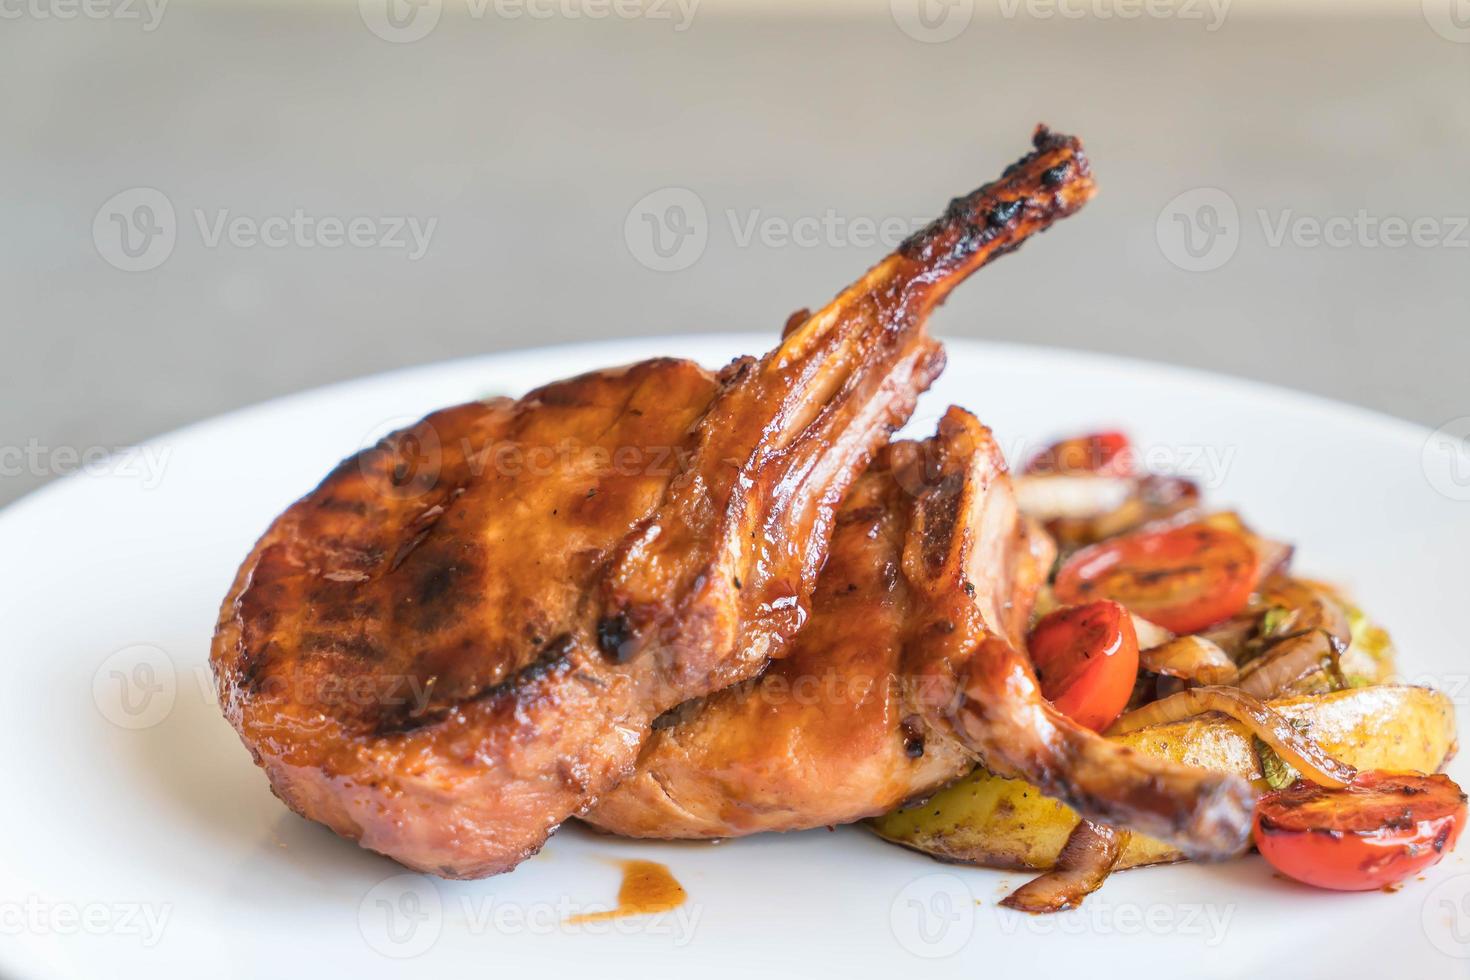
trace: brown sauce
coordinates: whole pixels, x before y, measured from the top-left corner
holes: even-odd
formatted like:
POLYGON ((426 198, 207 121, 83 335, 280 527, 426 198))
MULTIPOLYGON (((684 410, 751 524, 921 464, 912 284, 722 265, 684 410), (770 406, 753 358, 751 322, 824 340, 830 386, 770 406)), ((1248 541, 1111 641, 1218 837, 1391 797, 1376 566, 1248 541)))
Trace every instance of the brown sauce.
POLYGON ((682 906, 687 899, 687 893, 664 864, 642 860, 619 861, 623 874, 616 907, 610 910, 573 916, 566 920, 570 924, 592 922, 667 911, 682 906))

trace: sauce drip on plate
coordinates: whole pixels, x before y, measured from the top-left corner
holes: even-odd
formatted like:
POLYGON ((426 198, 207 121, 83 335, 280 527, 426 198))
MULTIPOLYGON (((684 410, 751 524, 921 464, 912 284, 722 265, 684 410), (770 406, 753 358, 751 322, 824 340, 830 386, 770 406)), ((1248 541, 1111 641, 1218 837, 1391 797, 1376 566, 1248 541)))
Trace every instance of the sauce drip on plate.
POLYGON ((573 916, 566 920, 570 924, 601 921, 629 916, 667 911, 682 905, 687 900, 687 893, 665 865, 657 862, 642 860, 619 861, 623 874, 616 907, 609 910, 573 916))

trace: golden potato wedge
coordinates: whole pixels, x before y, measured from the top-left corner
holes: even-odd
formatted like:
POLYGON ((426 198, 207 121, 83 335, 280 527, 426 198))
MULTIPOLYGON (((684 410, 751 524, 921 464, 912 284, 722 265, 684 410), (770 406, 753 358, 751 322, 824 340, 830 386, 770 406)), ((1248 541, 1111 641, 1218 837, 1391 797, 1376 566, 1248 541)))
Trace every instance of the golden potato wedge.
MULTIPOLYGON (((869 822, 881 837, 942 859, 1004 869, 1049 870, 1078 817, 1068 806, 1043 796, 1030 784, 977 770, 920 805, 899 809, 869 822)), ((1273 701, 1272 706, 1319 742, 1328 753, 1361 769, 1434 772, 1443 765, 1455 745, 1454 707, 1447 696, 1423 687, 1384 685, 1273 701)), ((1117 739, 1138 751, 1250 778, 1260 791, 1268 789, 1252 735, 1237 722, 1218 716, 1201 718, 1132 732, 1117 739)), ((1180 852, 1161 842, 1134 834, 1117 865, 1118 869, 1181 860, 1180 852)))

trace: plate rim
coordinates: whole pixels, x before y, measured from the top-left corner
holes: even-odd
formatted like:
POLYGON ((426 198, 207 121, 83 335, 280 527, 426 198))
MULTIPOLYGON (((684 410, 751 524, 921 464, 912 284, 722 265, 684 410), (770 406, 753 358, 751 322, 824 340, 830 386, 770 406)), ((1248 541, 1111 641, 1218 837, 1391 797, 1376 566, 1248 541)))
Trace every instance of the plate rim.
MULTIPOLYGON (((1087 349, 961 337, 938 338, 948 354, 982 355, 987 352, 1032 361, 1060 360, 1073 368, 1095 367, 1121 373, 1163 375, 1215 389, 1290 404, 1294 409, 1333 415, 1421 447, 1435 431, 1424 424, 1328 396, 1209 369, 1087 349)), ((129 449, 152 447, 191 436, 198 430, 238 421, 254 413, 290 408, 291 403, 335 395, 348 390, 401 381, 476 364, 521 357, 541 357, 667 343, 691 342, 716 344, 771 343, 769 333, 732 332, 648 334, 605 340, 582 340, 502 350, 386 369, 288 392, 211 415, 130 443, 129 449)), ((85 474, 75 471, 50 480, 0 507, 0 530, 16 517, 40 507, 46 499, 85 479, 85 474)), ((534 383, 541 384, 558 379, 550 378, 534 383)))

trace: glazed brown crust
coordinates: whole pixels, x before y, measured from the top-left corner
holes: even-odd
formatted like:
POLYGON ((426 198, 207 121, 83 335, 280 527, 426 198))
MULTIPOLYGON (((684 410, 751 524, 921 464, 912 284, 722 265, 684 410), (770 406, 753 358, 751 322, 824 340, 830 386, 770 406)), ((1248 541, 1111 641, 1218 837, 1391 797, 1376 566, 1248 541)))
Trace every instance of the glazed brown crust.
POLYGON ((750 677, 778 654, 804 622, 838 503, 871 454, 906 417, 943 362, 939 347, 923 333, 926 315, 963 277, 1086 202, 1093 188, 1077 142, 1039 131, 1035 150, 1001 180, 971 196, 799 326, 765 359, 739 359, 715 377, 684 361, 657 360, 550 384, 518 400, 500 399, 445 409, 346 461, 273 524, 246 559, 223 605, 211 657, 221 704, 277 793, 293 809, 414 868, 457 878, 505 871, 537 850, 561 821, 588 808, 630 771, 654 718, 671 707, 750 677))
POLYGON ((1159 836, 1198 858, 1232 857, 1245 847, 1253 800, 1248 784, 1237 777, 1143 756, 1078 726, 1044 700, 1023 646, 1026 619, 1055 552, 1021 517, 1001 453, 988 429, 963 410, 951 408, 931 441, 899 444, 858 484, 844 509, 815 601, 813 620, 796 641, 791 657, 775 663, 761 679, 690 705, 646 743, 637 771, 586 817, 603 830, 634 837, 708 838, 817 827, 874 816, 963 774, 976 761, 998 774, 1022 778, 1089 817, 1159 836))
MULTIPOLYGON (((931 536, 921 527, 928 515, 949 513, 932 501, 916 512, 920 527, 910 536, 903 567, 913 589, 925 597, 919 609, 928 622, 915 624, 906 670, 931 725, 946 731, 975 752, 981 764, 996 774, 1024 779, 1094 821, 1141 832, 1176 844, 1183 852, 1198 859, 1221 859, 1238 855, 1246 847, 1254 799, 1248 783, 1239 777, 1143 756, 1074 723, 1043 697, 1029 659, 1018 645, 989 629, 978 606, 967 598, 967 584, 996 566, 985 538, 941 529, 931 536), (944 542, 943 548, 926 547, 929 540, 944 542)), ((987 528, 996 523, 980 516, 1006 498, 988 491, 983 481, 938 480, 928 494, 954 497, 962 528, 987 528)), ((959 425, 970 430, 969 440, 994 447, 987 431, 953 410, 941 423, 941 448, 965 443, 945 429, 959 425)), ((938 471, 962 472, 972 465, 964 455, 938 459, 938 471)))
POLYGON ((637 770, 584 818, 604 831, 630 837, 719 838, 847 823, 882 813, 964 774, 974 765, 973 755, 946 730, 930 727, 905 680, 910 626, 927 625, 901 567, 920 505, 941 509, 926 522, 920 547, 943 554, 957 533, 992 543, 986 555, 994 563, 973 579, 970 597, 993 629, 1020 644, 1035 596, 1053 557, 1044 535, 1034 536, 1014 505, 1009 482, 995 471, 999 455, 970 438, 970 428, 949 426, 945 435, 921 443, 901 442, 888 446, 853 487, 838 514, 829 558, 816 587, 811 618, 784 659, 774 661, 760 677, 685 705, 666 715, 643 748, 637 770), (984 512, 989 528, 962 527, 949 495, 925 493, 932 481, 957 478, 990 484, 991 492, 1008 498, 984 512), (974 462, 967 474, 933 467, 940 457, 967 457, 974 462), (959 439, 961 444, 940 447, 940 438, 959 439))

